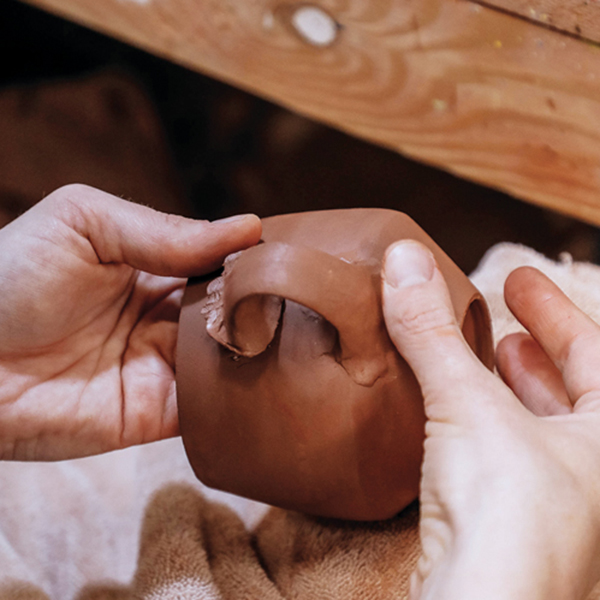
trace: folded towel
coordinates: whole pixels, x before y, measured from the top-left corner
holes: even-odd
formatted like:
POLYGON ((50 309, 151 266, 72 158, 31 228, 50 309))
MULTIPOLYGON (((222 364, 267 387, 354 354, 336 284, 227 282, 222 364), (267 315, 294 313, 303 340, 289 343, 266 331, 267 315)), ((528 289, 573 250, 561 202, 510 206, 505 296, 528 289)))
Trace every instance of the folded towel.
MULTIPOLYGON (((266 506, 207 488, 194 479, 179 438, 82 460, 40 464, 0 462, 0 600, 161 600, 174 599, 197 600, 314 600, 340 598, 372 600, 407 597, 409 578, 418 556, 418 509, 414 504, 393 520, 364 524, 314 518, 266 506)), ((490 303, 496 339, 520 328, 502 302, 502 286, 507 274, 521 264, 539 267, 560 285, 579 306, 600 322, 600 266, 573 263, 567 256, 557 264, 524 247, 504 243, 490 250, 472 277, 490 303)), ((590 597, 600 600, 600 587, 590 597)))

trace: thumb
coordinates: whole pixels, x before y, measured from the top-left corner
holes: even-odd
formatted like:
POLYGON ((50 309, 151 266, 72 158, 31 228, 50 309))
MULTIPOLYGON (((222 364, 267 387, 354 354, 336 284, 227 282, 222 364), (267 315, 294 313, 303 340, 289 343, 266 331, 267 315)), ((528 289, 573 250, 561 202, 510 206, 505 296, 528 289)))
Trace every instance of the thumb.
POLYGON ((54 192, 38 205, 42 211, 50 211, 52 215, 65 223, 78 234, 89 242, 101 263, 121 263, 156 275, 182 277, 189 277, 203 274, 218 268, 228 254, 258 243, 261 233, 260 219, 253 215, 243 215, 211 223, 159 212, 147 207, 124 200, 90 187, 82 185, 69 185, 54 192))
POLYGON ((465 397, 469 386, 473 385, 473 375, 481 373, 482 367, 464 339, 457 323, 446 283, 432 253, 424 246, 412 240, 397 242, 388 248, 383 267, 383 312, 390 337, 400 353, 409 364, 418 380, 427 406, 436 398, 445 398, 449 396, 465 397))

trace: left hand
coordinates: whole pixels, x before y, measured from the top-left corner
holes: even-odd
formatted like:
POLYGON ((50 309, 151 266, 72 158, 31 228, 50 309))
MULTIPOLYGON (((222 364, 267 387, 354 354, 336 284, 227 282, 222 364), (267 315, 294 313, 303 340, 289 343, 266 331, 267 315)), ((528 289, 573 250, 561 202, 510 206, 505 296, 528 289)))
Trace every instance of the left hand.
POLYGON ((26 460, 64 459, 99 453, 177 435, 178 431, 174 371, 174 360, 179 308, 186 277, 204 274, 219 267, 226 255, 257 243, 261 232, 260 221, 252 215, 211 223, 165 214, 122 200, 86 186, 73 185, 58 190, 0 231, 0 458, 26 460))
POLYGON ((423 552, 412 580, 412 599, 429 600, 579 600, 586 597, 600 575, 600 327, 582 312, 541 272, 526 267, 514 271, 505 284, 505 297, 510 310, 529 332, 505 337, 498 347, 497 362, 503 381, 480 363, 461 335, 444 279, 430 252, 415 242, 403 241, 392 246, 385 259, 383 295, 384 312, 390 336, 415 373, 422 389, 427 419, 420 496, 421 503, 420 532, 423 552))

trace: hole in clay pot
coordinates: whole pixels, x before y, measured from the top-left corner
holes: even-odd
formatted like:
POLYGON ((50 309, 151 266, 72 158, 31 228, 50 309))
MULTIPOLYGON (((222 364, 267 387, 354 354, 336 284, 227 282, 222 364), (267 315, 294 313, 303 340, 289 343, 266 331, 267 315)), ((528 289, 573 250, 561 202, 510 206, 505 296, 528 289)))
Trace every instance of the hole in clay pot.
POLYGON ((489 314, 482 300, 476 298, 470 305, 465 316, 462 327, 462 331, 465 338, 471 348, 484 364, 489 368, 493 368, 494 362, 494 356, 493 345, 491 339, 491 330, 489 314))
POLYGON ((282 338, 287 345, 288 356, 293 357, 294 361, 300 363, 317 359, 323 356, 329 356, 336 359, 341 352, 339 345, 339 337, 336 328, 320 314, 302 305, 290 300, 284 300, 284 313, 282 319, 282 324, 285 320, 284 332, 282 338))
POLYGON ((272 341, 276 331, 280 325, 281 316, 284 309, 284 299, 278 296, 257 294, 245 298, 239 305, 235 314, 236 332, 234 336, 241 345, 246 356, 254 356, 263 352, 272 341))

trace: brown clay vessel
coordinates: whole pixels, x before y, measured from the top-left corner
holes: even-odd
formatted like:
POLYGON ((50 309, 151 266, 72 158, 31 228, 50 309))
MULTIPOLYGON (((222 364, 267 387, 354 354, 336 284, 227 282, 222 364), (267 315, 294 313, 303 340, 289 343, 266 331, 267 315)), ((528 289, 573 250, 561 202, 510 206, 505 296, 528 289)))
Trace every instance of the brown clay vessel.
POLYGON ((489 316, 484 300, 465 275, 411 219, 402 213, 381 209, 347 209, 285 215, 263 219, 263 243, 228 258, 222 276, 188 282, 181 312, 176 366, 180 427, 188 457, 197 477, 209 486, 279 506, 322 516, 371 521, 391 517, 417 498, 425 421, 420 389, 411 371, 388 337, 382 315, 380 269, 385 249, 396 240, 411 238, 431 248, 449 285, 455 311, 469 345, 489 368, 494 361, 489 316))

